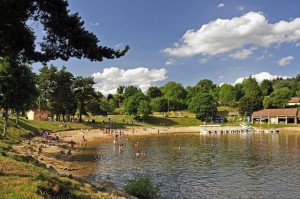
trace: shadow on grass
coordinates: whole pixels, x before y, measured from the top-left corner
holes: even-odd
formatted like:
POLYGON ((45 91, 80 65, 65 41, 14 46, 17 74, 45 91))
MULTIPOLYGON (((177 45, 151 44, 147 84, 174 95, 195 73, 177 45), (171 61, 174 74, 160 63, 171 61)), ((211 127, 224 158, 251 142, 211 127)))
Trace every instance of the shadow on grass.
MULTIPOLYGON (((39 131, 40 129, 34 127, 26 123, 24 120, 20 119, 18 121, 18 126, 20 126, 22 128, 27 132, 28 132, 28 134, 24 134, 23 136, 24 138, 28 138, 39 135, 39 131)), ((15 119, 10 119, 13 120, 15 121, 15 119)))

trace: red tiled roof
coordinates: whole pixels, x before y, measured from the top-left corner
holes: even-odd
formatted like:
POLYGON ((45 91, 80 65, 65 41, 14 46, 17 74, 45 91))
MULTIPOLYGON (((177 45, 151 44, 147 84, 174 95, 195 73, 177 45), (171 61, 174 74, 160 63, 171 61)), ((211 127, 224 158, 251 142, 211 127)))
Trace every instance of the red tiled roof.
POLYGON ((300 102, 300 98, 298 97, 293 97, 287 102, 290 103, 299 103, 300 102))
POLYGON ((33 111, 35 113, 47 114, 51 113, 49 111, 45 110, 30 110, 33 111))
POLYGON ((297 116, 298 112, 297 108, 287 108, 285 109, 266 109, 254 112, 253 112, 252 116, 282 116, 297 116))

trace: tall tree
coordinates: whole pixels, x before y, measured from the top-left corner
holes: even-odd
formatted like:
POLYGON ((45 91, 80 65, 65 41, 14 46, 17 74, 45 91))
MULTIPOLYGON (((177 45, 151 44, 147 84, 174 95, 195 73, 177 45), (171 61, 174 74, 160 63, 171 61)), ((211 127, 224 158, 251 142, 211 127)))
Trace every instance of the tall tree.
POLYGON ((91 113, 93 115, 99 115, 103 114, 103 112, 100 107, 100 102, 96 100, 91 100, 87 105, 86 107, 87 111, 91 113))
POLYGON ((4 110, 5 120, 4 125, 3 136, 5 136, 7 132, 8 120, 8 109, 15 109, 17 113, 25 110, 33 104, 37 96, 37 93, 35 76, 30 67, 17 61, 13 61, 8 58, 0 58, 0 105, 4 110))
POLYGON ((125 86, 120 86, 117 88, 117 92, 120 96, 121 95, 124 93, 125 86))
POLYGON ((154 99, 155 98, 160 97, 162 96, 162 92, 161 91, 158 87, 154 86, 150 86, 152 87, 149 87, 147 91, 147 95, 150 99, 154 99))
POLYGON ((95 83, 92 77, 84 77, 80 76, 75 78, 73 86, 75 98, 77 100, 79 111, 79 121, 82 122, 82 114, 84 113, 86 104, 91 100, 97 97, 97 95, 93 86, 95 83))
POLYGON ((141 90, 141 89, 138 88, 138 87, 130 85, 130 86, 125 87, 124 94, 125 98, 128 98, 135 95, 136 94, 143 94, 141 90))
POLYGON ((168 100, 168 111, 171 110, 181 110, 186 108, 186 97, 187 93, 185 89, 182 85, 182 84, 172 81, 169 82, 168 82, 163 86, 161 88, 162 94, 163 92, 163 97, 168 100))
POLYGON ((265 79, 259 84, 261 85, 259 85, 262 92, 262 96, 268 96, 273 92, 273 88, 272 83, 270 80, 265 79))
POLYGON ((189 101, 199 93, 210 93, 214 98, 216 100, 218 96, 218 88, 211 80, 207 79, 202 79, 204 80, 201 80, 194 86, 193 87, 189 86, 186 88, 187 94, 187 100, 189 104, 189 101))
POLYGON ((207 79, 202 79, 204 80, 201 80, 197 83, 195 87, 197 88, 198 92, 212 92, 216 87, 215 83, 214 85, 213 82, 211 80, 207 79))
POLYGON ((76 108, 75 104, 75 100, 72 89, 74 78, 73 74, 67 71, 66 67, 62 67, 62 69, 56 72, 54 83, 51 90, 50 103, 51 101, 51 109, 52 113, 56 114, 56 119, 59 120, 61 114, 63 118, 64 121, 67 114, 69 120, 70 114, 75 112, 74 108, 76 108))
POLYGON ((158 112, 167 112, 168 108, 168 100, 162 97, 158 97, 153 99, 152 99, 150 103, 152 110, 158 112))
POLYGON ((38 91, 36 85, 36 74, 32 72, 32 68, 25 64, 23 64, 19 63, 19 67, 18 65, 15 72, 13 75, 15 77, 13 77, 16 81, 14 92, 14 97, 12 100, 14 104, 13 108, 15 111, 17 116, 16 119, 16 125, 18 125, 18 121, 20 113, 29 110, 32 105, 35 104, 36 100, 38 96, 38 91))
POLYGON ((40 69, 39 68, 39 73, 37 77, 37 81, 39 93, 40 93, 39 100, 39 104, 38 109, 47 110, 49 110, 50 106, 49 101, 53 92, 53 88, 55 84, 57 71, 58 71, 56 67, 53 65, 52 65, 49 67, 45 65, 40 69))
POLYGON ((289 100, 292 96, 292 91, 290 89, 286 88, 281 88, 277 90, 270 94, 269 101, 269 106, 273 107, 284 108, 289 100))
POLYGON ((238 107, 239 111, 240 114, 246 116, 251 116, 253 112, 258 110, 262 108, 262 100, 253 96, 249 97, 248 97, 245 96, 240 99, 238 107))
POLYGON ((262 95, 261 92, 259 85, 255 78, 252 78, 251 76, 248 78, 244 79, 242 83, 244 94, 245 97, 250 97, 261 98, 262 95))
POLYGON ((138 114, 142 116, 143 120, 144 122, 146 118, 151 114, 152 110, 152 109, 148 100, 141 100, 138 105, 137 112, 138 114))
POLYGON ((239 101, 244 95, 243 87, 241 83, 238 83, 234 85, 235 90, 236 94, 236 100, 239 101))
POLYGON ((208 119, 212 119, 215 114, 216 114, 217 110, 217 104, 212 95, 208 93, 198 93, 191 101, 188 106, 188 110, 193 113, 195 113, 196 117, 197 118, 203 121, 208 119))
POLYGON ((232 85, 228 84, 224 84, 220 87, 219 94, 219 98, 222 104, 227 106, 234 107, 235 107, 236 103, 236 91, 234 87, 232 85))
POLYGON ((71 57, 82 58, 86 58, 92 61, 101 61, 105 58, 110 59, 118 58, 122 56, 128 51, 129 47, 127 45, 122 51, 112 49, 108 47, 99 45, 99 39, 92 33, 91 33, 84 28, 84 23, 81 19, 78 13, 70 14, 68 7, 68 2, 64 0, 47 1, 43 0, 0 0, 0 57, 9 57, 13 60, 18 59, 27 62, 35 62, 39 61, 44 62, 57 59, 67 60, 71 57), (40 48, 36 48, 37 43, 35 34, 32 27, 28 25, 32 23, 27 23, 29 20, 39 22, 43 27, 45 35, 40 43, 40 48))

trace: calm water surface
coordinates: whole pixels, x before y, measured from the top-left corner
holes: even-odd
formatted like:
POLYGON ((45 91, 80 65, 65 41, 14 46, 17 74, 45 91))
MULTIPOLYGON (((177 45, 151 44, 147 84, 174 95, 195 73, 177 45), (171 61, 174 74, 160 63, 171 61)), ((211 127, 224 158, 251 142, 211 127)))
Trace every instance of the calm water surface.
POLYGON ((252 133, 211 135, 204 135, 183 133, 185 134, 176 134, 144 136, 136 137, 127 137, 122 140, 125 144, 124 153, 119 154, 118 147, 114 145, 112 140, 104 142, 94 143, 92 148, 95 154, 99 157, 97 161, 97 168, 94 175, 90 177, 91 180, 100 181, 111 181, 118 187, 123 187, 127 180, 139 174, 145 174, 151 176, 156 185, 160 185, 161 193, 164 198, 239 198, 300 198, 300 135, 288 133, 272 134, 256 134, 252 133), (139 151, 144 150, 147 154, 145 158, 135 158, 135 149, 134 142, 139 142, 139 151))

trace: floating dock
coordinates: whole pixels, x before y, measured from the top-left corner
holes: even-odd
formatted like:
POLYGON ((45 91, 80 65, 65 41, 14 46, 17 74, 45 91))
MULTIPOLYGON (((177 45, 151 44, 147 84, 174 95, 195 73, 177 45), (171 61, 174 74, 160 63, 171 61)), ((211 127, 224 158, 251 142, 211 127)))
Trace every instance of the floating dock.
POLYGON ((200 125, 200 129, 199 133, 203 135, 208 134, 226 134, 245 133, 263 133, 267 134, 270 133, 276 134, 274 133, 280 133, 280 129, 273 129, 259 130, 253 127, 244 125, 241 125, 241 127, 235 127, 216 125, 200 125))

